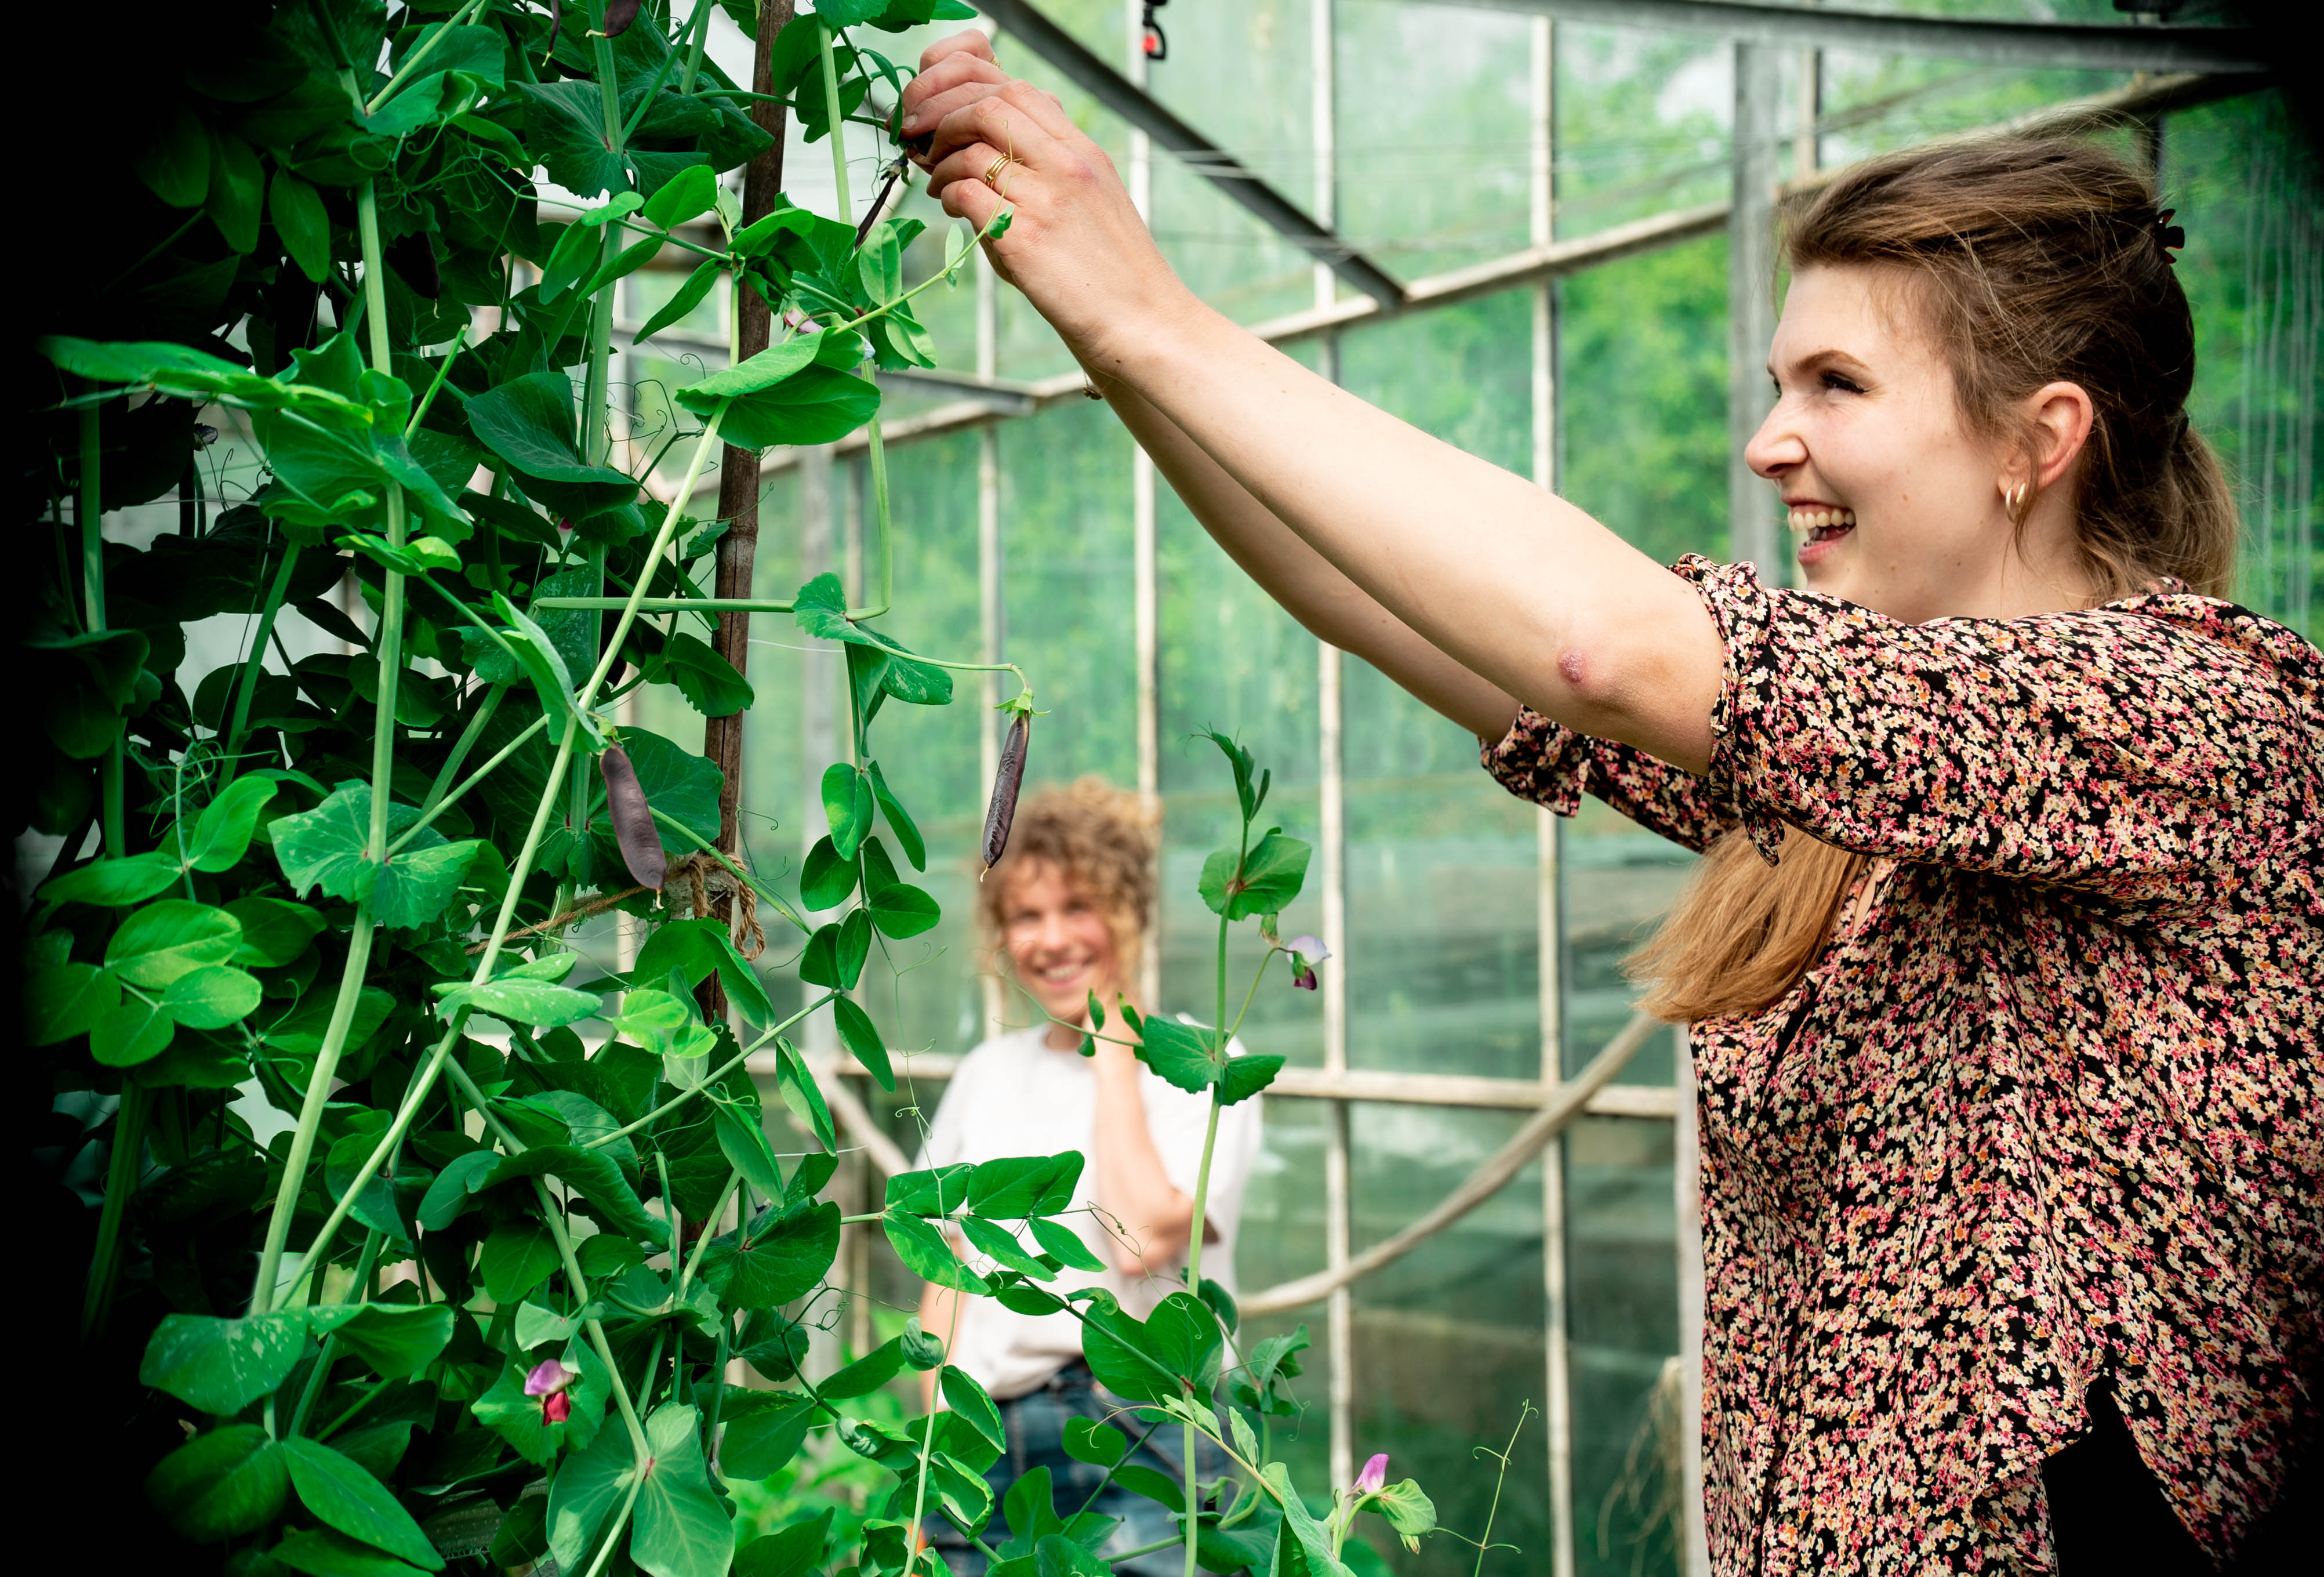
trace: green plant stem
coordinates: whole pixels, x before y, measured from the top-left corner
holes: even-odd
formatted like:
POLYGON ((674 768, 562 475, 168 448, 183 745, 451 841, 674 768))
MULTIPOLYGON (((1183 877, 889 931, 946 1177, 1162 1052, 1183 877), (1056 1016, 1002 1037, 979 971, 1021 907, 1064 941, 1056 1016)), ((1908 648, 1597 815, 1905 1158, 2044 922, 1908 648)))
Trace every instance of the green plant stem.
MULTIPOLYGON (((644 1474, 640 1474, 627 1489, 622 1504, 610 1526, 595 1558, 584 1573, 584 1577, 599 1577, 616 1547, 633 1509, 635 1502, 644 1481, 644 1474)), ((641 1434, 636 1443, 638 1455, 641 1459, 648 1453, 641 1434)))
POLYGON ((695 14, 688 19, 692 35, 687 49, 687 59, 678 90, 682 96, 692 96, 706 44, 711 5, 705 0, 698 0, 695 14))
POLYGON ((456 804, 546 726, 549 720, 545 715, 521 733, 451 791, 434 802, 389 845, 388 853, 391 857, 406 846, 439 816, 456 804))
POLYGON ((463 24, 484 4, 484 0, 470 0, 469 4, 445 23, 443 26, 416 47, 378 94, 362 107, 365 115, 375 113, 412 78, 419 67, 454 28, 463 24))
MULTIPOLYGON (((589 329, 588 363, 580 408, 583 454, 591 465, 604 465, 611 446, 608 375, 614 286, 600 287, 592 303, 589 329)), ((604 5, 592 4, 593 42, 606 146, 615 161, 626 167, 625 132, 620 115, 618 71, 610 38, 604 36, 604 5)), ((619 254, 623 226, 615 220, 604 226, 600 271, 610 266, 619 254)))
POLYGON ((739 1169, 734 1169, 708 1214, 705 1217, 693 1250, 688 1254, 681 1269, 675 1294, 680 1300, 684 1297, 719 1221, 742 1180, 739 1169))
POLYGON ((237 773, 241 746, 246 733, 249 712, 254 691, 262 675, 264 652, 300 551, 299 542, 286 538, 281 559, 263 603, 256 635, 235 692, 235 706, 224 749, 217 791, 222 792, 237 773))
MULTIPOLYGON (((705 428, 690 462, 672 497, 662 526, 642 562, 652 565, 665 554, 681 516, 686 497, 712 451, 730 401, 723 401, 705 428)), ((633 594, 621 604, 622 613, 596 666, 576 698, 576 708, 586 712, 616 659, 643 600, 648 577, 642 576, 633 594)))
MULTIPOLYGON (((369 899, 358 902, 334 1007, 307 1091, 269 1220, 251 1300, 251 1314, 262 1314, 272 1309, 280 1280, 280 1268, 296 1205, 344 1047, 367 973, 374 928, 369 899)), ((348 1190, 338 1209, 289 1280, 294 1286, 315 1254, 325 1251, 348 1205, 369 1177, 365 1176, 348 1190)))
MULTIPOLYGON (((420 807, 423 815, 432 812, 446 799, 447 787, 505 695, 509 686, 504 682, 488 685, 475 714, 466 725, 420 807)), ((391 844, 391 853, 398 845, 391 844)))
MULTIPOLYGON (((252 1298, 252 1313, 267 1313, 276 1298, 281 1261, 296 1205, 367 973, 376 924, 368 896, 356 906, 333 1011, 307 1088, 268 1225, 252 1298)), ((404 576, 390 568, 385 574, 374 645, 379 670, 372 761, 372 793, 364 858, 385 862, 395 744, 395 715, 404 622, 404 576)), ((374 184, 365 180, 357 196, 358 233, 364 259, 364 287, 374 369, 392 375, 392 353, 386 318, 383 253, 380 238, 374 184)), ((387 488, 387 539, 392 549, 405 545, 405 500, 400 484, 387 488)), ((327 1252, 332 1232, 376 1164, 376 1160, 349 1191, 327 1229, 299 1264, 301 1275, 317 1252, 327 1252)), ((355 96, 352 69, 341 73, 352 97, 355 96)), ((521 874, 512 881, 512 895, 521 883, 521 874)))
POLYGON ((597 1148, 645 1129, 703 1093, 707 1088, 743 1064, 747 1057, 777 1038, 782 1031, 807 1017, 836 998, 841 993, 832 992, 804 1008, 779 1025, 767 1030, 761 1038, 706 1076, 700 1084, 672 1098, 638 1120, 613 1131, 584 1142, 579 1148, 586 1149, 597 1148))
MULTIPOLYGON (((352 1178, 346 1192, 326 1221, 291 1279, 295 1281, 316 1254, 324 1252, 362 1190, 403 1138, 461 1037, 467 1016, 464 1010, 444 1034, 434 1052, 407 1089, 394 1119, 376 1147, 352 1178)), ((543 793, 519 854, 492 932, 469 983, 481 984, 492 978, 501 949, 508 935, 526 878, 530 874, 554 805, 554 794, 543 793)), ((571 757, 578 733, 577 723, 568 719, 548 781, 557 782, 571 757)))
POLYGON ((86 1286, 80 1332, 84 1344, 101 1334, 108 1320, 116 1280, 119 1244, 128 1204, 135 1194, 141 1173, 148 1091, 133 1078, 124 1077, 115 1117, 115 1131, 108 1159, 105 1192, 95 1247, 86 1286))
POLYGON ((416 433, 447 377, 451 365, 464 346, 469 327, 464 323, 456 332, 424 396, 415 408, 407 423, 405 436, 407 439, 416 433))
MULTIPOLYGON (((93 404, 83 408, 78 416, 79 493, 77 507, 81 540, 83 582, 83 617, 86 630, 93 634, 107 629, 102 530, 100 407, 93 404)), ((116 859, 126 855, 124 724, 117 719, 114 736, 100 761, 101 820, 106 854, 116 859)))
POLYGON ((820 70, 829 124, 838 217, 852 230, 855 225, 843 132, 844 119, 834 50, 834 33, 829 26, 817 22, 817 38, 820 70))
MULTIPOLYGON (((337 1334, 335 1331, 326 1335, 321 1344, 313 1368, 285 1433, 286 1436, 296 1436, 300 1434, 335 1360, 337 1334)), ((354 1285, 360 1296, 375 1262, 382 1239, 380 1231, 374 1230, 368 1234, 354 1276, 354 1285)))

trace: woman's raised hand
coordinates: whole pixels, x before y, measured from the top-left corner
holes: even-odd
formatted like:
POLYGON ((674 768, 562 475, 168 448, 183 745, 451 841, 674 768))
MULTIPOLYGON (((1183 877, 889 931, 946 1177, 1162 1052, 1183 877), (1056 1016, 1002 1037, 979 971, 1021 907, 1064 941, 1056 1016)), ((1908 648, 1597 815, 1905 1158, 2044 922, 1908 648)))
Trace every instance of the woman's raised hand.
POLYGON ((930 171, 929 190, 947 212, 982 229, 1003 207, 1014 210, 1007 233, 986 245, 997 269, 1031 300, 1083 360, 1094 368, 1112 359, 1106 346, 1115 337, 1198 306, 1160 255, 1106 154, 1074 125, 1054 97, 1001 70, 983 33, 969 31, 934 44, 921 55, 921 72, 903 93, 901 131, 908 140, 928 139, 919 161, 930 171))

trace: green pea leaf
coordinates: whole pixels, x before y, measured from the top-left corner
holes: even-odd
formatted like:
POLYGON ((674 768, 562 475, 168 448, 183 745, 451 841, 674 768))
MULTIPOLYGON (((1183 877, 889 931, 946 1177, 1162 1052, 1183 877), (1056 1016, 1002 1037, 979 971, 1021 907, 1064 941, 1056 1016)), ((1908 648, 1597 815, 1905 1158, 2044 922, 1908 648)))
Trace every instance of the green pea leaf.
POLYGON ((684 971, 689 987, 697 986, 715 971, 730 999, 751 1021, 766 1025, 775 1019, 772 1007, 752 964, 742 956, 724 927, 714 918, 704 918, 668 923, 656 929, 641 949, 631 977, 641 982, 663 979, 674 969, 684 971))
POLYGON ((576 401, 571 381, 560 371, 543 371, 507 381, 466 401, 465 412, 475 438, 511 466, 523 492, 567 518, 579 520, 633 503, 639 494, 636 482, 621 471, 586 462, 576 448, 576 401))
MULTIPOLYGON (((782 1471, 797 1454, 818 1413, 810 1399, 801 1393, 729 1390, 721 1414, 724 1427, 719 1455, 721 1473, 733 1480, 763 1480, 782 1471)), ((754 1558, 749 1554, 795 1530, 786 1529, 754 1542, 736 1557, 736 1572, 747 1574, 763 1571, 772 1551, 763 1551, 754 1558)), ((816 1520, 801 1526, 816 1529, 814 1542, 819 1554, 823 1536, 816 1520)))
POLYGON ((777 1044, 779 1059, 778 1087, 786 1105, 816 1137, 826 1151, 836 1151, 835 1132, 829 1109, 814 1080, 788 1040, 779 1038, 777 1044))
POLYGON ((698 307, 719 280, 724 265, 721 259, 709 259, 703 262, 664 305, 651 315, 633 337, 632 346, 641 345, 653 335, 687 317, 698 307))
POLYGON ((161 995, 160 1008, 178 1022, 198 1029, 221 1029, 244 1019, 260 1004, 262 990, 256 978, 229 964, 211 964, 193 970, 173 981, 161 995))
POLYGON ((319 195, 312 185, 290 171, 276 168, 271 178, 268 195, 269 216, 291 260, 310 281, 320 283, 328 274, 331 255, 329 218, 319 195))
POLYGON ((1302 887, 1312 851, 1307 844, 1270 831, 1238 863, 1235 853, 1221 849, 1205 861, 1197 889, 1209 908, 1231 921, 1279 912, 1296 899, 1302 887))
POLYGON ((779 1168, 756 1110, 711 1096, 714 1123, 720 1148, 731 1165, 761 1196, 779 1198, 784 1192, 779 1168))
POLYGON ((499 1305, 515 1305, 556 1270, 560 1259, 552 1236, 544 1225, 519 1221, 495 1227, 484 1241, 479 1255, 479 1273, 488 1295, 499 1305))
POLYGON ((211 179, 209 139, 202 123, 182 106, 152 118, 146 143, 132 163, 137 174, 153 194, 171 208, 188 208, 200 206, 208 192, 211 179))
POLYGON ((1110 1425, 1086 1418, 1068 1417, 1065 1423, 1062 1444, 1066 1454, 1076 1461, 1104 1468, 1111 1468, 1127 1453, 1130 1443, 1126 1435, 1110 1425))
POLYGON ((836 1204, 802 1200, 763 1213, 742 1228, 716 1239, 705 1251, 700 1274, 726 1306, 752 1309, 771 1308, 803 1296, 822 1281, 836 1257, 841 1217, 836 1204))
POLYGON ((951 1408, 978 1430, 995 1449, 1006 1449, 1006 1436, 998 1408, 982 1386, 967 1371, 949 1365, 941 1371, 939 1386, 951 1408))
POLYGON ((240 922, 223 909, 182 899, 163 899, 132 913, 108 943, 105 961, 108 969, 128 984, 152 989, 164 987, 182 975, 205 965, 226 963, 240 946, 240 922))
POLYGON ((75 902, 104 907, 124 907, 139 903, 169 887, 179 879, 181 871, 177 862, 159 850, 118 859, 100 860, 45 882, 38 895, 42 901, 53 904, 75 902))
POLYGON ((810 850, 802 867, 800 881, 801 903, 810 911, 832 909, 844 901, 855 888, 859 874, 853 851, 842 855, 831 836, 819 839, 810 850))
POLYGON ((717 185, 715 174, 707 166, 696 165, 683 169, 642 205, 642 217, 668 231, 713 209, 717 185))
POLYGON ((242 943, 230 962, 239 965, 278 966, 290 964, 302 955, 326 924, 320 913, 310 907, 265 896, 237 899, 222 907, 242 925, 242 943))
POLYGON ((99 1016, 89 1031, 92 1057, 102 1065, 116 1067, 134 1066, 149 1061, 168 1048, 175 1035, 176 1022, 159 1005, 131 996, 99 1016))
POLYGON ((238 1423, 196 1436, 163 1458, 148 1475, 144 1487, 148 1498, 179 1532, 197 1543, 210 1543, 262 1529, 281 1515, 290 1489, 287 1458, 281 1448, 257 1425, 238 1423))
POLYGON ((903 1368, 905 1360, 900 1339, 892 1339, 862 1358, 842 1368, 817 1389, 827 1398, 845 1401, 871 1394, 888 1383, 903 1368))
POLYGON ((666 638, 662 656, 665 676, 675 684, 693 709, 707 717, 732 716, 750 708, 755 697, 750 683, 729 660, 699 639, 682 632, 666 638))
POLYGON ((293 1529, 266 1554, 273 1563, 312 1577, 410 1577, 420 1569, 407 1562, 327 1527, 293 1529))
POLYGON ((292 1483, 306 1508, 326 1524, 359 1541, 384 1550, 429 1571, 441 1571, 445 1563, 411 1517, 386 1489, 346 1455, 304 1436, 283 1441, 292 1483))
POLYGON ((399 1379, 415 1377, 442 1352, 453 1335, 454 1321, 451 1307, 441 1304, 413 1307, 366 1304, 353 1317, 334 1327, 339 1343, 355 1353, 385 1379, 399 1379))
POLYGON ((866 896, 871 923, 883 934, 894 939, 905 939, 934 928, 941 920, 941 910, 936 899, 921 889, 897 882, 872 891, 866 896))
POLYGON ((24 1026, 25 1044, 36 1047, 51 1045, 91 1031, 98 1022, 119 1008, 123 995, 115 976, 88 963, 68 962, 33 973, 25 980, 24 1026))
POLYGON ((880 406, 878 386, 860 378, 816 364, 822 335, 798 335, 723 372, 675 392, 678 404, 706 419, 728 401, 720 433, 735 447, 752 448, 834 441, 872 419, 880 406))
POLYGON ((254 253, 258 244, 266 176, 258 153, 237 135, 210 131, 211 175, 204 208, 230 247, 237 254, 254 253))
POLYGON ((972 1247, 1004 1268, 1042 1280, 1053 1279, 1055 1272, 1028 1252, 1007 1230, 990 1221, 973 1215, 956 1218, 956 1223, 972 1247))
POLYGON ((867 775, 844 761, 828 767, 821 782, 821 796, 835 849, 842 860, 853 860, 872 824, 875 800, 867 775))
POLYGON ((916 825, 890 788, 877 761, 867 764, 867 773, 877 802, 899 844, 916 871, 926 871, 926 844, 916 825))
POLYGON ((635 1504, 631 1557, 637 1566, 655 1577, 725 1577, 733 1556, 733 1525, 710 1481, 700 1443, 698 1416, 694 1407, 665 1405, 645 1422, 652 1461, 635 1504))
POLYGON ((599 1013, 604 1000, 597 994, 545 982, 508 976, 478 984, 461 984, 446 993, 437 1010, 448 1020, 462 1008, 491 1015, 521 1028, 563 1026, 588 1019, 599 1013))
POLYGON ((1219 1101, 1222 1105, 1232 1105, 1259 1093, 1271 1084, 1285 1062, 1281 1056, 1244 1056, 1230 1058, 1221 1077, 1219 1101))
POLYGON ((1062 1261, 1069 1268, 1093 1273, 1102 1272, 1107 1268, 1106 1262, 1090 1249, 1083 1238, 1062 1222, 1040 1217, 1028 1218, 1028 1225, 1045 1251, 1062 1261))
POLYGON ((888 1092, 896 1088, 893 1071, 883 1039, 875 1024, 860 1006, 846 997, 839 997, 832 1003, 837 1028, 844 1045, 888 1092))
POLYGON ((975 1165, 970 1175, 967 1207, 972 1213, 995 1221, 1049 1215, 1069 1209, 1084 1164, 1081 1154, 1070 1151, 1046 1157, 1011 1157, 975 1165))
POLYGON ((908 1268, 924 1280, 978 1295, 989 1294, 991 1286, 958 1259, 940 1232, 918 1215, 891 1208, 883 1213, 882 1223, 890 1241, 908 1268))
POLYGON ((187 862, 196 870, 213 873, 228 870, 241 859, 254 832, 260 814, 279 790, 279 784, 270 779, 250 776, 236 780, 203 809, 185 853, 187 862))
POLYGON ((235 1320, 183 1314, 165 1314, 149 1342, 138 1373, 141 1383, 167 1392, 205 1414, 231 1415, 281 1385, 297 1361, 308 1334, 305 1311, 282 1311, 235 1320))
POLYGON ((1220 1073, 1212 1053, 1210 1031, 1158 1016, 1151 1016, 1143 1020, 1141 1043, 1136 1053, 1157 1074, 1176 1087, 1198 1095, 1207 1091, 1220 1073))

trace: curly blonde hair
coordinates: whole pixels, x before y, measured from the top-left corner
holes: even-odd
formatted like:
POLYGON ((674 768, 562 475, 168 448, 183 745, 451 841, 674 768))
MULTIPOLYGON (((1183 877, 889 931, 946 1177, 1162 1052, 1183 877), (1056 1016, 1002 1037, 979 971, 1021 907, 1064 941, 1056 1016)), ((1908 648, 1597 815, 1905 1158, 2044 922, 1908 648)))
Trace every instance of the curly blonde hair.
POLYGON ((1018 877, 1036 863, 1054 863, 1068 882, 1093 902, 1104 918, 1126 985, 1135 980, 1154 914, 1157 889, 1155 858, 1158 848, 1159 812, 1135 791, 1120 788, 1093 774, 1066 786, 1047 786, 1025 798, 1017 812, 1007 851, 977 887, 977 913, 986 937, 998 954, 1004 933, 1004 904, 1018 877))

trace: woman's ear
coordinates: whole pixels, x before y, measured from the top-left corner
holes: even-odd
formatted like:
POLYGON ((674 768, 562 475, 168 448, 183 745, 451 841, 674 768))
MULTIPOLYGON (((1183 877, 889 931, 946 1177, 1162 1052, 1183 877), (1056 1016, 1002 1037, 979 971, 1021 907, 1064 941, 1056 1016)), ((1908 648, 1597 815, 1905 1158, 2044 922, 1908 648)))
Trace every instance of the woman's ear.
POLYGON ((2058 381, 2043 386, 2028 398, 2022 408, 2029 420, 2034 453, 2030 456, 2036 489, 2046 490, 2056 484, 2073 466, 2084 450, 2095 420, 2094 405, 2088 392, 2079 384, 2058 381))

